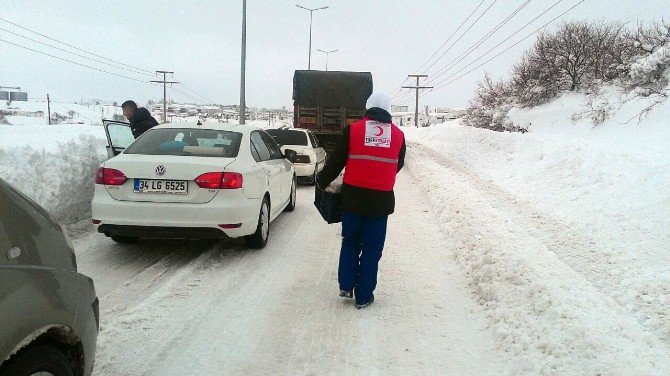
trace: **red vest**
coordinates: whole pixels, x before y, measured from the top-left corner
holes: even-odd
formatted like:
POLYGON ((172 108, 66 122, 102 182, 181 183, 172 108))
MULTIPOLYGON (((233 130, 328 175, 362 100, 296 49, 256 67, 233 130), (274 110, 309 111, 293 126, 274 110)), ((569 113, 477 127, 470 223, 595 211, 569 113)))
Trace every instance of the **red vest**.
POLYGON ((404 142, 404 134, 397 126, 391 123, 383 123, 366 117, 361 120, 350 124, 349 152, 344 175, 344 183, 353 186, 383 191, 392 191, 396 178, 399 153, 404 142))

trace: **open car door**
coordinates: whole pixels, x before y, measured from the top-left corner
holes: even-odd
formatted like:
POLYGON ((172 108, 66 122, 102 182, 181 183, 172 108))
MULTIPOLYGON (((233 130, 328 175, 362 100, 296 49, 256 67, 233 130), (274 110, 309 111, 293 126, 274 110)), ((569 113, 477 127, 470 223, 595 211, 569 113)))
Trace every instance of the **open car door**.
POLYGON ((130 123, 119 122, 117 121, 103 120, 103 124, 105 131, 108 143, 106 147, 109 158, 111 158, 119 154, 135 140, 130 127, 130 123))

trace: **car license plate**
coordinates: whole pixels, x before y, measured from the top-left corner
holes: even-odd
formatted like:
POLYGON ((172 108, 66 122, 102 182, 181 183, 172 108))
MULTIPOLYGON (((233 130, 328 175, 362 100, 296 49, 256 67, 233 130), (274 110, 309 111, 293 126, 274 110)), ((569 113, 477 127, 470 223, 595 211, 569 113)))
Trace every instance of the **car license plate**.
POLYGON ((187 194, 187 181, 160 180, 140 179, 134 179, 134 192, 141 193, 173 194, 187 194))

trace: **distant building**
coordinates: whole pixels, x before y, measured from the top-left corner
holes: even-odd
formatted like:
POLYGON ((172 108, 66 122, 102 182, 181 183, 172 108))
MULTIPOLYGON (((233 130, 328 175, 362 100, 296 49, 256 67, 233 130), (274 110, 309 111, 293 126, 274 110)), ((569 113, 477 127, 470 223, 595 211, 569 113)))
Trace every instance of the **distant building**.
POLYGON ((27 92, 9 92, 9 100, 12 101, 21 101, 25 102, 28 101, 28 96, 27 92))
MULTIPOLYGON (((399 126, 415 126, 415 112, 410 112, 404 111, 406 112, 391 112, 393 123, 399 126)), ((431 117, 423 113, 419 113, 419 127, 426 126, 432 124, 431 117)))
POLYGON ((408 111, 409 106, 391 105, 390 112, 408 112, 409 110, 408 111))

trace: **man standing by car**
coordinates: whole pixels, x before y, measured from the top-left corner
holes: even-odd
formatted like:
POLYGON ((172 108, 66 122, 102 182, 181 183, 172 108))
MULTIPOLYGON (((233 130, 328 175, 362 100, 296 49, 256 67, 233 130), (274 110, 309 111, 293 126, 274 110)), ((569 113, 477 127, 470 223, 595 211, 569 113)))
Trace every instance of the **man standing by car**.
POLYGON ((145 107, 138 108, 136 103, 130 99, 122 104, 123 115, 127 118, 131 125, 131 130, 135 138, 137 138, 149 129, 159 124, 145 107))
POLYGON ((340 288, 340 296, 350 298, 355 297, 356 308, 360 309, 369 306, 374 300, 374 292, 377 282, 378 263, 381 258, 385 240, 388 216, 394 212, 395 200, 393 189, 397 173, 403 167, 406 148, 403 132, 393 123, 390 113, 390 98, 387 94, 376 92, 369 97, 366 106, 367 110, 363 119, 352 124, 344 130, 342 139, 317 178, 317 183, 321 189, 325 189, 339 174, 345 166, 344 181, 341 192, 342 202, 342 244, 339 262, 338 277, 340 288))

